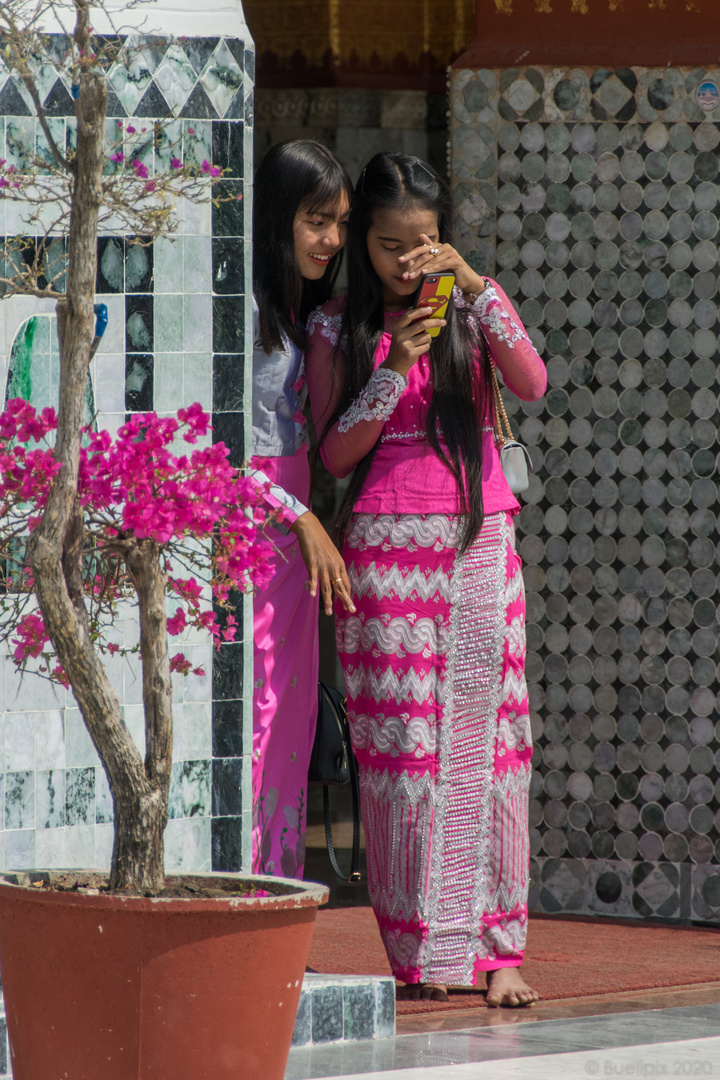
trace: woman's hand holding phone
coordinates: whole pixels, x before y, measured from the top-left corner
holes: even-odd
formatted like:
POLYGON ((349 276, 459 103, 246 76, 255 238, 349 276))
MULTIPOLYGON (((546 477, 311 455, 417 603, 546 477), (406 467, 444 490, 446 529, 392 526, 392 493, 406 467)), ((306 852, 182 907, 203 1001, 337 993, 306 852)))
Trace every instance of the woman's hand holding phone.
POLYGON ((398 318, 393 328, 391 345, 387 357, 381 366, 390 368, 405 376, 421 356, 428 352, 433 339, 427 330, 444 327, 447 320, 427 317, 433 313, 430 307, 412 308, 398 318))

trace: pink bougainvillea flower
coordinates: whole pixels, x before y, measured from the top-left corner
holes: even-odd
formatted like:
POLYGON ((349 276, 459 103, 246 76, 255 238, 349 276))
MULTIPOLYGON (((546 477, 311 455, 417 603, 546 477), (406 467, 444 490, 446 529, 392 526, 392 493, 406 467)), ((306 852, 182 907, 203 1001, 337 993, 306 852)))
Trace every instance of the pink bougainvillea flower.
POLYGON ((110 156, 110 160, 116 163, 121 163, 124 159, 124 154, 119 151, 114 154, 110 156))
POLYGON ((174 157, 171 162, 171 167, 174 169, 180 169, 182 166, 182 162, 178 157, 174 157))
POLYGON ((136 129, 133 125, 128 125, 126 131, 130 134, 134 134, 136 133, 136 129))
POLYGON ((21 664, 30 657, 37 657, 44 651, 44 647, 49 641, 42 616, 35 614, 30 614, 23 617, 17 625, 17 636, 12 642, 15 648, 13 653, 16 663, 21 664))
POLYGON ((201 167, 202 174, 208 174, 214 178, 222 175, 223 171, 221 167, 212 165, 209 161, 203 160, 201 167))
MULTIPOLYGON (((146 538, 157 543, 167 578, 167 595, 177 601, 167 623, 168 634, 176 635, 191 627, 211 636, 216 645, 234 639, 238 621, 228 606, 232 592, 262 585, 269 573, 268 559, 273 547, 258 531, 258 525, 273 520, 264 504, 265 486, 246 477, 229 463, 229 449, 221 443, 200 447, 196 443, 210 432, 210 418, 197 402, 179 411, 176 417, 160 417, 155 413, 133 414, 113 438, 107 431, 85 430, 78 472, 78 497, 86 515, 86 543, 95 544, 99 559, 83 584, 89 603, 110 609, 134 587, 114 547, 115 538, 146 538), (169 555, 182 551, 182 563, 200 576, 171 577, 169 555), (176 454, 180 436, 193 447, 190 453, 176 454), (221 629, 212 604, 225 608, 221 629)), ((57 427, 57 417, 50 407, 39 413, 20 398, 10 399, 0 414, 0 512, 5 520, 22 517, 32 530, 40 520, 54 476, 59 470, 49 438, 57 427)), ((40 615, 24 616, 11 631, 14 659, 19 665, 52 651, 40 615)), ((172 659, 172 671, 201 674, 181 653, 172 659)), ((97 624, 98 647, 113 656, 121 647, 104 639, 101 623, 97 624)), ((14 574, 24 592, 32 588, 32 577, 24 565, 14 574)), ((51 667, 49 677, 63 681, 51 667)))
POLYGON ((185 675, 189 674, 191 667, 190 663, 182 653, 177 653, 170 659, 170 668, 171 672, 178 673, 185 675))
POLYGON ((70 683, 61 665, 58 662, 53 669, 51 674, 53 679, 63 685, 66 689, 70 689, 70 683))
POLYGON ((138 179, 147 179, 149 174, 147 166, 137 159, 133 159, 131 165, 135 174, 138 179))

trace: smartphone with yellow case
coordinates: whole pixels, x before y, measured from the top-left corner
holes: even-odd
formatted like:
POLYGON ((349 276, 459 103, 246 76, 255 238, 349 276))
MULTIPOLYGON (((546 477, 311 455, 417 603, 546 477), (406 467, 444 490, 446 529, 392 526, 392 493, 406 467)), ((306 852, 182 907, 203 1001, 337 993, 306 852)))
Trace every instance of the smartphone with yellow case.
MULTIPOLYGON (((431 307, 432 311, 430 318, 445 318, 448 305, 450 301, 455 280, 455 274, 451 272, 441 272, 437 273, 428 273, 423 276, 412 304, 413 308, 431 307)), ((438 336, 442 327, 428 329, 427 333, 433 338, 438 336)))

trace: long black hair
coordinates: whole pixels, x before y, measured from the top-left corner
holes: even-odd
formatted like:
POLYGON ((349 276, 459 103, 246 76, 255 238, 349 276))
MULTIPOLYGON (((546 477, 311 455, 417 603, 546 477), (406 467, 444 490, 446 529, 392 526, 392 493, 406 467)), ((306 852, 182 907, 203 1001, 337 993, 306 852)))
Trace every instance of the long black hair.
MULTIPOLYGON (((383 209, 401 210, 420 207, 437 214, 439 243, 451 242, 452 204, 448 187, 433 169, 418 158, 401 153, 381 152, 373 157, 359 178, 351 208, 348 226, 348 296, 340 338, 345 355, 343 395, 337 409, 325 426, 324 434, 359 395, 374 370, 374 357, 384 326, 382 285, 370 261, 366 239, 376 211, 383 209)), ((483 521, 481 424, 485 424, 491 399, 487 350, 481 335, 471 334, 466 313, 449 303, 444 327, 429 349, 432 392, 426 420, 427 437, 433 449, 450 469, 458 484, 461 510, 466 517, 459 550, 467 550, 479 533, 483 521), (446 447, 440 445, 438 430, 442 435, 446 447), (480 363, 475 362, 479 347, 480 363)), ((366 480, 378 443, 355 469, 338 512, 335 540, 341 545, 355 503, 366 480)))
POLYGON ((312 213, 337 209, 344 194, 350 200, 352 193, 352 183, 346 171, 328 148, 313 140, 294 140, 275 145, 266 154, 255 175, 253 221, 253 286, 260 313, 260 334, 263 347, 267 354, 283 346, 283 336, 303 346, 302 324, 310 311, 330 298, 340 265, 342 250, 332 257, 322 278, 316 281, 304 280, 299 270, 295 254, 293 228, 296 213, 301 209, 312 213))

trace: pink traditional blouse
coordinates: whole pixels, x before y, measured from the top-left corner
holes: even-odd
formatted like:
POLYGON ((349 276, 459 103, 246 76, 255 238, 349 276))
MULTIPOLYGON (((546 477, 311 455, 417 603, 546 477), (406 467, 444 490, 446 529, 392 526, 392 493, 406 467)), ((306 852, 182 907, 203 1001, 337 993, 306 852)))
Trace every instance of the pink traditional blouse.
MULTIPOLYGON (((432 392, 429 358, 422 356, 405 377, 382 365, 390 350, 393 322, 402 313, 386 315, 384 329, 374 357, 375 370, 360 395, 332 427, 321 446, 321 456, 328 470, 338 477, 346 477, 375 444, 379 444, 354 511, 360 513, 461 513, 460 495, 455 477, 427 441, 425 422, 432 392)), ((546 389, 546 370, 506 294, 492 281, 471 305, 457 288, 452 292, 455 306, 469 311, 469 323, 478 335, 482 334, 507 387, 522 400, 537 400, 546 389)), ((311 314, 307 330, 306 375, 314 422, 319 437, 340 399, 344 356, 339 338, 345 299, 331 300, 311 314), (332 361, 337 347, 335 378, 332 361)), ((483 461, 483 501, 485 514, 516 510, 520 507, 505 480, 490 418, 480 420, 483 461)))

